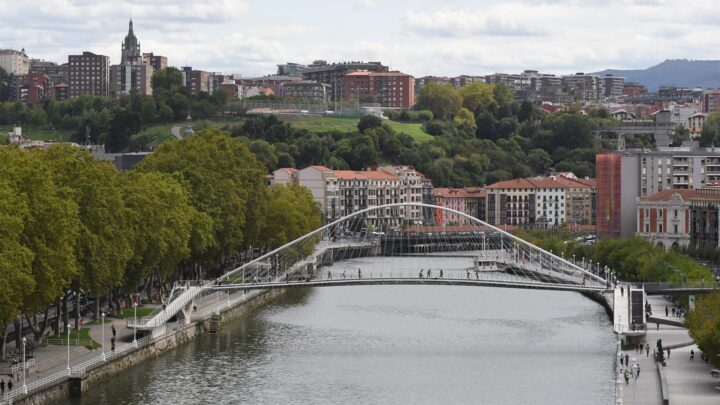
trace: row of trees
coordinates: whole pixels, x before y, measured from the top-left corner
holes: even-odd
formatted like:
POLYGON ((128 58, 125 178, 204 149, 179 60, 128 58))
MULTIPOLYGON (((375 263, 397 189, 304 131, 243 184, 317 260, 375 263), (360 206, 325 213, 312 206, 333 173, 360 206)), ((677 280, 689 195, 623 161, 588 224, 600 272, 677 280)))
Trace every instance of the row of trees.
POLYGON ((0 101, 0 125, 10 125, 19 124, 33 128, 51 128, 74 131, 72 140, 81 143, 86 142, 86 132, 89 128, 90 142, 98 144, 105 144, 108 152, 121 152, 128 148, 131 137, 150 125, 157 123, 165 123, 184 119, 189 112, 197 119, 210 118, 222 112, 227 100, 227 95, 223 92, 216 92, 212 95, 203 92, 193 96, 184 85, 181 72, 177 69, 170 67, 154 73, 152 78, 153 96, 144 96, 134 93, 120 98, 85 95, 60 102, 48 100, 32 108, 20 102, 0 101))
POLYGON ((632 237, 620 239, 601 239, 594 245, 583 244, 572 241, 564 241, 559 237, 548 235, 543 231, 523 230, 517 230, 515 235, 557 255, 562 255, 566 258, 574 257, 578 260, 590 260, 594 263, 600 263, 601 267, 608 266, 619 279, 631 281, 668 281, 679 282, 683 279, 693 281, 705 280, 710 283, 714 281, 713 275, 707 267, 700 265, 697 261, 677 250, 671 250, 667 252, 661 247, 655 245, 639 237, 632 237))
MULTIPOLYGON (((0 148, 0 269, 0 327, 24 317, 33 325, 37 339, 41 339, 48 324, 35 322, 33 315, 57 306, 57 313, 66 313, 62 308, 73 296, 79 299, 80 292, 90 293, 119 309, 121 295, 143 290, 149 294, 152 285, 166 286, 176 279, 215 277, 240 254, 252 247, 271 248, 276 247, 319 227, 321 221, 319 209, 306 189, 295 186, 265 186, 265 169, 243 143, 219 131, 204 131, 193 137, 164 145, 131 172, 118 172, 112 164, 94 158, 86 151, 62 144, 46 150, 27 151, 16 148, 0 148)), ((53 329, 58 333, 60 320, 57 316, 53 329)))

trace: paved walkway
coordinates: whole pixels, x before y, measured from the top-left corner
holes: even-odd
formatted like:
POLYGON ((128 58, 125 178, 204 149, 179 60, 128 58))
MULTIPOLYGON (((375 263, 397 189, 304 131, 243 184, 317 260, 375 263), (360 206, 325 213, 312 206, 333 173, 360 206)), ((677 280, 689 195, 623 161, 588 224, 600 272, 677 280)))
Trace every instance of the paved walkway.
MULTIPOLYGON (((671 349, 670 358, 666 360, 665 370, 671 403, 687 405, 711 404, 716 405, 720 403, 720 392, 715 387, 719 381, 711 377, 709 373, 711 366, 700 361, 697 346, 693 344, 687 347, 671 349), (689 355, 691 348, 696 353, 694 362, 689 362, 689 355)), ((658 404, 662 403, 658 373, 653 356, 657 340, 662 338, 663 346, 682 344, 692 341, 685 328, 663 325, 648 324, 647 341, 650 345, 649 357, 646 351, 641 354, 636 354, 634 350, 625 351, 631 357, 631 366, 634 358, 641 368, 640 377, 636 380, 631 378, 630 383, 624 387, 623 398, 625 404, 658 404)), ((677 321, 682 319, 673 316, 665 317, 665 305, 671 308, 672 304, 663 297, 649 296, 647 299, 651 306, 653 317, 677 321)))

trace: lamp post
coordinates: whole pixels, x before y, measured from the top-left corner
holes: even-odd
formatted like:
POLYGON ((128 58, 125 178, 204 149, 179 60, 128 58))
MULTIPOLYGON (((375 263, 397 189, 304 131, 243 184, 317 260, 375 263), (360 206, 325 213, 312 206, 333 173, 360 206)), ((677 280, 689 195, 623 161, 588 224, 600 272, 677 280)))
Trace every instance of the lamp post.
POLYGON ((134 310, 134 335, 133 342, 135 347, 137 347, 137 341, 136 337, 137 333, 137 303, 135 300, 133 304, 134 310))
POLYGON ((70 372, 70 330, 71 326, 68 322, 67 326, 66 331, 67 329, 67 365, 68 375, 70 372))
POLYGON ((105 331, 105 323, 104 321, 105 317, 105 313, 103 312, 101 312, 101 316, 102 340, 102 355, 103 361, 106 361, 105 353, 104 349, 105 335, 104 329, 105 331))
POLYGON ((26 344, 26 339, 24 336, 22 340, 23 356, 23 390, 25 394, 27 394, 26 377, 26 354, 25 356, 26 350, 25 352, 26 344))

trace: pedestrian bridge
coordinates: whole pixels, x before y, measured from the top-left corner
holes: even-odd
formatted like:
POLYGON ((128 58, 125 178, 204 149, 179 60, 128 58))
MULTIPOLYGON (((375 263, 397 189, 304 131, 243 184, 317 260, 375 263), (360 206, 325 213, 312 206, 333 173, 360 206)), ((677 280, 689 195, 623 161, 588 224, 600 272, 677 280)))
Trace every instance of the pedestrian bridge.
POLYGON ((382 285, 443 285, 534 289, 582 292, 601 292, 609 289, 608 271, 590 263, 577 263, 544 250, 467 214, 445 207, 419 203, 396 203, 367 208, 328 224, 239 267, 214 280, 201 282, 186 282, 176 288, 165 308, 128 323, 129 327, 144 330, 160 331, 168 320, 176 316, 189 322, 192 305, 221 290, 226 292, 283 288, 382 285), (428 220, 453 224, 441 227, 416 225, 428 220))

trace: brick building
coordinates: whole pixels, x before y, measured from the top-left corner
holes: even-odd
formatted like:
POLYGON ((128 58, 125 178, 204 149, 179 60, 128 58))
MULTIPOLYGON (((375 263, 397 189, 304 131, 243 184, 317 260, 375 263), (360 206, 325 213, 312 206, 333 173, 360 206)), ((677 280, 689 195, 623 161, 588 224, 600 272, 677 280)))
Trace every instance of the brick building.
POLYGON ((398 72, 383 72, 357 71, 346 74, 344 78, 344 91, 343 98, 347 100, 358 100, 364 96, 375 96, 382 107, 411 108, 414 104, 415 100, 414 91, 414 79, 412 76, 398 72))
POLYGON ((695 189, 669 189, 650 195, 637 198, 637 230, 636 235, 644 238, 654 244, 661 246, 667 250, 673 247, 687 247, 690 243, 690 207, 692 199, 699 195, 695 189))
POLYGON ((383 65, 379 62, 346 62, 329 64, 325 61, 321 60, 317 60, 302 71, 302 79, 307 80, 314 81, 330 85, 330 101, 341 101, 346 93, 344 88, 345 84, 345 76, 349 73, 356 71, 388 72, 388 67, 383 65))

